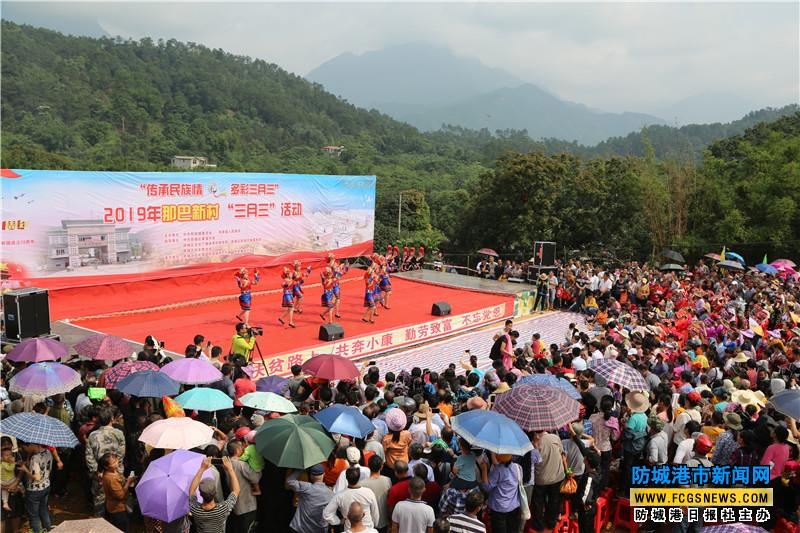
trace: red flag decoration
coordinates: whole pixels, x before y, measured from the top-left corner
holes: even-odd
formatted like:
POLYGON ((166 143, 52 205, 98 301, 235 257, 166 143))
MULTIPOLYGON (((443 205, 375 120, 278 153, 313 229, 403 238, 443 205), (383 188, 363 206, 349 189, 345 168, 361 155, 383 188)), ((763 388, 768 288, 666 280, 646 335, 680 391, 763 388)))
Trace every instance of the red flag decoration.
POLYGON ((0 177, 9 178, 18 178, 22 176, 10 169, 8 169, 2 168, 4 169, 0 169, 0 177))

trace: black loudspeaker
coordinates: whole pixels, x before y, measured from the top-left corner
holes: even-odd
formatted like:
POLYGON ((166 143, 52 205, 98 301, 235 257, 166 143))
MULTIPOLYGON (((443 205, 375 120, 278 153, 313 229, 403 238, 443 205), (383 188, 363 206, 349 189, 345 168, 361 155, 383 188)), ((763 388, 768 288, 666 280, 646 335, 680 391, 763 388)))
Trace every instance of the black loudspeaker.
POLYGON ((11 340, 21 340, 50 334, 49 299, 47 289, 29 288, 6 292, 3 296, 3 314, 5 325, 6 337, 11 340))
POLYGON ((450 304, 444 301, 440 301, 438 302, 434 302, 432 306, 431 314, 435 316, 443 316, 451 314, 451 308, 450 304))
POLYGON ((341 325, 337 323, 328 323, 320 326, 319 333, 319 340, 327 341, 331 341, 341 339, 344 335, 344 331, 341 325))
POLYGON ((535 242, 534 247, 534 252, 532 260, 533 263, 538 266, 551 266, 555 265, 556 251, 556 242, 535 242))

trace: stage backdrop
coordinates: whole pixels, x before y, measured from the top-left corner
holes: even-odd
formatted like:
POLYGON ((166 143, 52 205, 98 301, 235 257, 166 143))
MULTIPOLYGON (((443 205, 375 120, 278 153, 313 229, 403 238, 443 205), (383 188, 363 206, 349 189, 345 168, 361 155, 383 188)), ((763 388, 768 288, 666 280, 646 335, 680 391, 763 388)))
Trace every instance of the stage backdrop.
POLYGON ((160 275, 240 264, 259 264, 258 259, 341 250, 353 256, 371 252, 374 226, 375 176, 290 175, 258 173, 217 173, 179 172, 163 173, 15 170, 2 172, 2 258, 4 277, 18 280, 41 278, 64 281, 97 277, 99 282, 156 277, 160 275))

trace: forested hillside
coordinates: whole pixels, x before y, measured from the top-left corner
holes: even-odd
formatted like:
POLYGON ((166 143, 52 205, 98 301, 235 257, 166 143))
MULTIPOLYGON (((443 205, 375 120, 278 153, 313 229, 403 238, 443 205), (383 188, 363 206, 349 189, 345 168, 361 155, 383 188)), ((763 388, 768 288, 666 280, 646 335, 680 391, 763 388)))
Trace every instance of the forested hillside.
POLYGON ((403 223, 399 240, 465 251, 484 244, 527 255, 531 241, 546 237, 576 248, 602 243, 622 254, 643 255, 666 242, 696 243, 735 239, 767 239, 775 245, 797 238, 800 180, 797 151, 800 116, 793 108, 756 112, 735 124, 654 128, 590 148, 557 140, 534 141, 523 131, 475 131, 452 127, 426 134, 374 111, 361 110, 275 65, 190 43, 80 38, 3 21, 2 26, 2 167, 128 170, 167 170, 170 157, 179 154, 206 156, 219 170, 305 173, 374 174, 378 176, 376 240, 380 245, 397 240, 398 193, 403 192, 403 223), (701 149, 714 140, 737 133, 758 122, 746 135, 717 142, 698 164, 701 149), (341 157, 330 157, 320 149, 327 144, 346 147, 341 157), (750 177, 763 175, 771 186, 763 191, 747 182, 750 177), (766 223, 758 212, 776 200, 766 223), (790 115, 768 126, 759 122, 790 115))

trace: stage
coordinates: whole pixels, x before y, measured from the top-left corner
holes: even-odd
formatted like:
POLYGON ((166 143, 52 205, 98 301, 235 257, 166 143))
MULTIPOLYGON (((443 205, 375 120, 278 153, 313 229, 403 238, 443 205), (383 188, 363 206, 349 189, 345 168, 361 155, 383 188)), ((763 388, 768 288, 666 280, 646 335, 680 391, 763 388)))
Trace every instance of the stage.
MULTIPOLYGON (((439 274, 451 277, 447 286, 396 276, 392 277, 391 309, 378 308, 379 315, 373 324, 363 322, 363 270, 352 268, 342 281, 341 324, 345 331, 344 339, 332 342, 319 341, 318 334, 322 322, 318 270, 312 273, 305 287, 304 313, 295 315, 296 328, 280 325, 276 319, 284 312, 280 305, 279 274, 271 271, 262 274, 262 282, 254 293, 250 324, 264 326, 264 335, 258 339, 269 373, 286 374, 292 364, 299 363, 318 353, 335 353, 356 359, 372 356, 446 337, 504 320, 514 313, 514 293, 484 292, 470 286, 469 278, 455 274, 439 274), (451 316, 437 317, 431 315, 431 305, 437 301, 447 301, 452 308, 451 316)), ((196 334, 202 334, 215 345, 221 346, 224 354, 228 352, 239 308, 231 271, 230 288, 227 295, 220 295, 216 282, 210 298, 182 301, 168 298, 169 284, 163 285, 154 300, 172 302, 150 308, 142 308, 91 316, 93 302, 84 300, 83 315, 66 318, 70 324, 89 330, 113 334, 140 344, 148 334, 164 341, 167 350, 181 354, 196 334)), ((99 308, 111 308, 111 301, 101 301, 99 308)), ((142 301, 142 295, 130 297, 138 302, 142 301)), ((74 309, 76 304, 70 301, 65 307, 74 309)), ((184 296, 187 292, 183 288, 176 295, 184 296)), ((258 365, 259 373, 265 372, 263 366, 258 365)))

